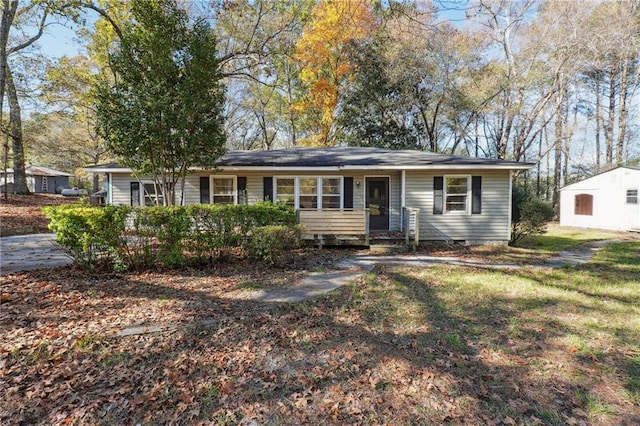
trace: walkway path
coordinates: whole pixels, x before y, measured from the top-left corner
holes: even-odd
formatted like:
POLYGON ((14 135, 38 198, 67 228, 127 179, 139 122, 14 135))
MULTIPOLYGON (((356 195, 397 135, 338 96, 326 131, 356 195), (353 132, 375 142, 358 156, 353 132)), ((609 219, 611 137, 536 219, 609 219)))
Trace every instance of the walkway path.
MULTIPOLYGON (((497 263, 489 264, 457 257, 439 257, 419 254, 411 255, 383 256, 367 255, 355 256, 344 260, 337 265, 338 270, 310 273, 298 285, 285 288, 254 291, 243 291, 231 293, 227 297, 267 303, 299 302, 331 291, 345 285, 380 263, 387 265, 430 266, 443 264, 498 269, 516 269, 526 267, 546 267, 557 268, 565 266, 573 267, 588 262, 599 248, 619 240, 606 240, 583 244, 561 252, 558 256, 551 258, 543 265, 522 265, 506 263, 497 263)), ((69 264, 73 262, 55 243, 53 234, 37 234, 33 235, 5 237, 0 238, 0 275, 29 270, 50 268, 69 264)), ((122 336, 168 331, 177 327, 159 327, 146 325, 126 327, 117 335, 122 336)))
POLYGON ((383 256, 367 255, 355 256, 344 260, 336 265, 338 270, 327 272, 312 273, 304 278, 298 286, 279 289, 242 292, 242 299, 271 303, 278 302, 295 302, 303 300, 331 291, 348 283, 373 268, 376 264, 414 266, 453 265, 497 269, 519 269, 525 267, 546 267, 557 268, 567 266, 574 267, 588 262, 599 248, 619 240, 606 240, 583 244, 561 252, 558 256, 549 259, 545 264, 537 265, 526 265, 507 263, 487 263, 456 257, 445 257, 413 254, 392 256, 383 256))

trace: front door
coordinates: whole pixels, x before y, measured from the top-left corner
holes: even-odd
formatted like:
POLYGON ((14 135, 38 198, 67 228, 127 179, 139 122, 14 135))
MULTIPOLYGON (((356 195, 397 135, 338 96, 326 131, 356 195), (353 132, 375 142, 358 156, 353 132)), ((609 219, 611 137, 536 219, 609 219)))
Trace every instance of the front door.
POLYGON ((389 177, 367 177, 365 180, 366 192, 365 196, 366 206, 369 210, 369 229, 373 231, 380 230, 389 230, 389 177))

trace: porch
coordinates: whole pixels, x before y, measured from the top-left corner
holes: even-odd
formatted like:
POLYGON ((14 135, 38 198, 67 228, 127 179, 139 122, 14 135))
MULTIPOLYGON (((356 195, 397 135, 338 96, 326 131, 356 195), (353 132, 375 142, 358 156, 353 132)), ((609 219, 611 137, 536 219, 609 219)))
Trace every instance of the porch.
POLYGON ((296 211, 298 224, 303 226, 303 239, 321 247, 325 245, 360 245, 369 246, 373 244, 396 243, 403 243, 407 246, 417 247, 419 240, 419 209, 406 207, 402 209, 401 232, 396 232, 381 230, 371 230, 371 220, 377 209, 372 212, 370 208, 362 209, 332 209, 310 210, 300 209, 296 211))

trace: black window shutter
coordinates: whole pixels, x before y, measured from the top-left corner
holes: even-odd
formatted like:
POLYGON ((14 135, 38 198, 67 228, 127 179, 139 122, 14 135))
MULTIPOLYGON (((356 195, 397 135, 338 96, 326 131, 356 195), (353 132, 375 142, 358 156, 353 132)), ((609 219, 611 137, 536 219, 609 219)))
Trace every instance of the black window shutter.
POLYGON ((204 176, 200 177, 200 203, 203 204, 209 204, 210 202, 210 177, 208 176, 204 176))
POLYGON ((246 194, 247 186, 247 177, 237 177, 237 194, 238 204, 247 204, 247 192, 246 194))
POLYGON ((274 202, 273 195, 273 177, 263 177, 263 197, 264 201, 270 201, 274 202))
POLYGON ((140 206, 140 183, 138 182, 131 182, 130 185, 131 192, 130 199, 131 206, 140 206))
POLYGON ((434 176, 433 181, 434 193, 434 197, 433 214, 443 214, 443 176, 434 176))
POLYGON ((481 196, 482 176, 472 176, 472 201, 471 214, 481 214, 481 196))
POLYGON ((353 209, 353 177, 344 177, 343 182, 343 207, 346 209, 353 209))

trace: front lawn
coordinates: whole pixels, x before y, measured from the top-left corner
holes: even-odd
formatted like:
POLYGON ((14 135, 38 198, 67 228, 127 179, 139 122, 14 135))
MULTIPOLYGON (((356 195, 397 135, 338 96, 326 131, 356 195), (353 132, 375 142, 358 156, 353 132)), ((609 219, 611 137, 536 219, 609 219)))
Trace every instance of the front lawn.
POLYGON ((640 242, 625 242, 602 249, 587 266, 554 270, 538 268, 504 271, 460 267, 406 268, 378 267, 347 287, 305 303, 271 306, 243 300, 241 291, 289 276, 285 285, 294 284, 299 273, 266 270, 254 265, 223 269, 165 273, 83 276, 74 270, 43 271, 0 277, 12 300, 0 308, 0 395, 0 424, 151 424, 212 422, 216 424, 500 424, 636 424, 640 422, 640 242), (169 332, 122 337, 112 336, 120 328, 131 324, 181 326, 169 332))

